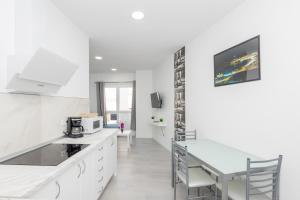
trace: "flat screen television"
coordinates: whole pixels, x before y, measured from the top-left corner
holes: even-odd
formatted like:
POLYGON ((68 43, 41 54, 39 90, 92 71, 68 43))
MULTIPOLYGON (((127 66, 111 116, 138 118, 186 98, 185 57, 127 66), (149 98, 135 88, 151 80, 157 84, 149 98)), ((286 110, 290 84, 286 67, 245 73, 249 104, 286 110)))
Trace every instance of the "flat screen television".
POLYGON ((162 104, 162 101, 160 96, 158 92, 154 92, 156 93, 152 93, 151 96, 151 100, 152 108, 161 108, 162 104))

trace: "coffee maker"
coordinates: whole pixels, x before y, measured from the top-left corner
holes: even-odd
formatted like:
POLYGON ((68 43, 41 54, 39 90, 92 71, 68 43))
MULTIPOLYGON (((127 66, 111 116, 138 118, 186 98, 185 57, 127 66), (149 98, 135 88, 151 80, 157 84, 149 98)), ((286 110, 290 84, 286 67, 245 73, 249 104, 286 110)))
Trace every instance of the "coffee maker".
POLYGON ((83 126, 81 124, 81 119, 83 118, 79 117, 68 117, 68 120, 66 121, 67 125, 67 129, 64 133, 67 137, 74 138, 78 138, 83 137, 83 135, 82 133, 84 130, 83 126))

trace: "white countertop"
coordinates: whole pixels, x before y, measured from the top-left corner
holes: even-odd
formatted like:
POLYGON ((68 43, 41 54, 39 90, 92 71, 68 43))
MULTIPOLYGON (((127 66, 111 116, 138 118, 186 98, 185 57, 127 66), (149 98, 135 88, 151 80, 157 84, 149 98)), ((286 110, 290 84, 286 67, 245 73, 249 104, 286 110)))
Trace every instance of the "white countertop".
POLYGON ((57 166, 36 166, 14 165, 0 165, 0 199, 6 200, 14 198, 24 198, 28 197, 32 194, 39 190, 40 188, 56 178, 75 163, 76 163, 85 155, 95 148, 113 134, 117 133, 118 129, 104 129, 92 135, 88 135, 81 138, 74 139, 72 138, 62 138, 52 143, 78 144, 90 144, 89 146, 57 166))

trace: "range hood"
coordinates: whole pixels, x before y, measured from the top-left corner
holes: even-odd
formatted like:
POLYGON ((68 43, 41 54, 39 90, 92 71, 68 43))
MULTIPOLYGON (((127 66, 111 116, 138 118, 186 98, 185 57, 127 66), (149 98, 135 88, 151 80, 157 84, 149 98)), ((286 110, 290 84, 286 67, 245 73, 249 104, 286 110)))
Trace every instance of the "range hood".
POLYGON ((8 64, 9 80, 6 88, 13 92, 22 93, 45 94, 49 94, 57 92, 62 86, 66 85, 71 78, 74 74, 78 67, 77 65, 62 57, 46 49, 41 47, 34 52, 32 56, 28 55, 16 55, 8 57, 8 64))

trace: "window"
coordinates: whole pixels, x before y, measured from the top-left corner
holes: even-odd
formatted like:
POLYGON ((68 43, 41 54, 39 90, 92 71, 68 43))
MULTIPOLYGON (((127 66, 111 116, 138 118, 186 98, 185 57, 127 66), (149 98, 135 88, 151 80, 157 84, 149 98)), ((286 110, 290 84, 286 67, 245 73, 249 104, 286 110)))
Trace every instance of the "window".
POLYGON ((128 87, 124 88, 120 88, 120 93, 119 110, 122 111, 131 111, 132 103, 132 87, 130 88, 131 87, 128 87))
POLYGON ((117 88, 105 88, 105 94, 106 110, 109 111, 117 111, 117 88))
POLYGON ((105 86, 105 100, 106 112, 107 126, 110 127, 119 127, 119 125, 122 121, 125 125, 125 129, 129 129, 131 120, 132 95, 132 84, 130 83, 107 83, 105 86))

